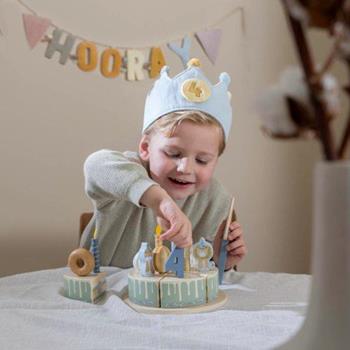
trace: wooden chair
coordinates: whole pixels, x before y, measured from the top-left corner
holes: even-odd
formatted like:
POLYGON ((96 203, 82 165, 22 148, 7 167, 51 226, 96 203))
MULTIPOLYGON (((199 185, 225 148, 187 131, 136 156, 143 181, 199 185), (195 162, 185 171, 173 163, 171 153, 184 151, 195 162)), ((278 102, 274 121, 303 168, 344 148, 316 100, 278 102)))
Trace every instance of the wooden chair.
POLYGON ((80 239, 83 232, 85 228, 88 224, 93 216, 93 213, 91 212, 85 212, 80 215, 79 238, 80 239))

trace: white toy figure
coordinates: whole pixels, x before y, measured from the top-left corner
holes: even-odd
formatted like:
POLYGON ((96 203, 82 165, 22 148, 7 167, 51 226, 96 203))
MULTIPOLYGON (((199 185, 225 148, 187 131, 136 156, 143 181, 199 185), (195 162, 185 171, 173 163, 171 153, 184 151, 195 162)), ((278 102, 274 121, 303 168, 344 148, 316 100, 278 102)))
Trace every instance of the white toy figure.
POLYGON ((133 265, 137 272, 138 271, 143 277, 151 276, 154 274, 154 270, 153 259, 152 251, 149 246, 147 242, 142 242, 139 250, 134 257, 133 261, 133 265))
POLYGON ((208 261, 212 258, 213 254, 213 246, 202 237, 199 242, 193 245, 192 249, 193 265, 201 272, 207 272, 211 266, 208 261))

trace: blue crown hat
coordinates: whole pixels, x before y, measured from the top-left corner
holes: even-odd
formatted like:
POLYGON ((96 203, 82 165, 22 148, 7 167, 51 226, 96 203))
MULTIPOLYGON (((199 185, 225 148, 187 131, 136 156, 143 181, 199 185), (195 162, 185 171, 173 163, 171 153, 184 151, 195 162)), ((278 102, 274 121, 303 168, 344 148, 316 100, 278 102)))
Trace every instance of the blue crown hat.
POLYGON ((159 79, 154 84, 152 89, 147 96, 145 104, 143 130, 144 132, 154 121, 167 114, 173 112, 187 110, 197 110, 208 114, 217 120, 224 130, 225 140, 227 141, 232 122, 232 110, 230 102, 230 92, 227 90, 231 80, 229 75, 224 72, 220 74, 218 83, 214 85, 209 81, 199 67, 200 64, 198 59, 191 59, 188 63, 188 67, 171 79, 168 74, 169 70, 169 66, 164 66, 161 71, 159 79))

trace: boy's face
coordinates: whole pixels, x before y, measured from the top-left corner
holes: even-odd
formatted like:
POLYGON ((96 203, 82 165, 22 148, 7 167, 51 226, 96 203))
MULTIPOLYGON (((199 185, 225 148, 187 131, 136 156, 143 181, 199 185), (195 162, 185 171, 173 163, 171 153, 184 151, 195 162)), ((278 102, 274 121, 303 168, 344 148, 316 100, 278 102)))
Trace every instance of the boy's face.
POLYGON ((218 127, 210 125, 199 125, 189 121, 183 121, 176 129, 174 134, 170 137, 165 136, 161 131, 155 131, 150 135, 144 135, 140 141, 139 150, 141 159, 148 162, 151 178, 158 183, 174 200, 183 199, 201 190, 207 186, 213 174, 218 158, 220 139, 222 135, 218 127))

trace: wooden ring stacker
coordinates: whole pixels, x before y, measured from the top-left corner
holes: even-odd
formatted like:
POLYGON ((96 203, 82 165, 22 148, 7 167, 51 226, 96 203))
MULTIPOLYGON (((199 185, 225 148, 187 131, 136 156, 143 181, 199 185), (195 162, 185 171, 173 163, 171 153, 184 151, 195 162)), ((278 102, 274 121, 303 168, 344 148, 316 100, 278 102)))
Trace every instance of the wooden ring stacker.
POLYGON ((73 273, 74 273, 79 276, 86 276, 90 274, 94 268, 95 264, 95 261, 93 256, 87 249, 83 248, 79 248, 71 252, 68 259, 68 265, 73 273))

